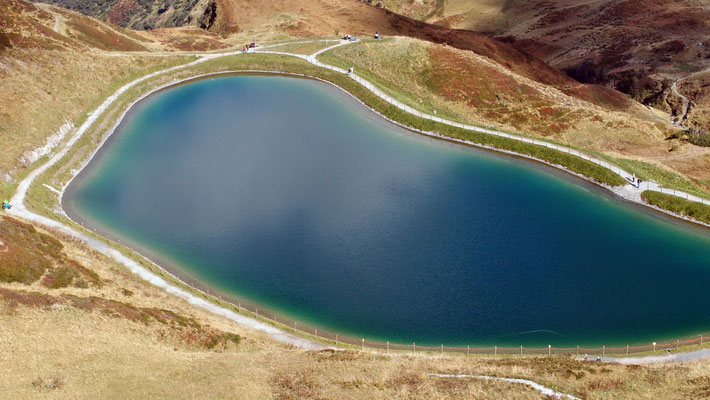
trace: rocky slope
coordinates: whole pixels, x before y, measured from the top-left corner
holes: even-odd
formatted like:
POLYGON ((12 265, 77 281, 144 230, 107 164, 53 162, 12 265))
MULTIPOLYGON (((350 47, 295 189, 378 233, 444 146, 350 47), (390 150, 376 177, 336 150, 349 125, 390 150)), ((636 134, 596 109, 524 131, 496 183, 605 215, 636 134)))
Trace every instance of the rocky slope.
MULTIPOLYGON (((566 71, 568 75, 581 82, 602 84, 616 89, 643 103, 670 113, 677 118, 682 112, 682 100, 675 95, 671 87, 674 80, 706 68, 710 61, 710 2, 703 0, 600 0, 591 2, 580 0, 487 0, 479 2, 467 2, 462 0, 420 1, 383 0, 384 6, 394 11, 442 26, 483 31, 537 56, 552 66, 566 71)), ((686 127, 708 128, 707 121, 695 117, 699 113, 690 113, 686 127)), ((690 107, 709 108, 702 97, 690 107)))
POLYGON ((144 0, 110 0, 98 1, 76 0, 37 0, 37 1, 67 8, 123 27, 144 30, 168 27, 195 26, 208 30, 213 24, 216 13, 216 5, 215 0, 162 0, 158 1, 144 0))

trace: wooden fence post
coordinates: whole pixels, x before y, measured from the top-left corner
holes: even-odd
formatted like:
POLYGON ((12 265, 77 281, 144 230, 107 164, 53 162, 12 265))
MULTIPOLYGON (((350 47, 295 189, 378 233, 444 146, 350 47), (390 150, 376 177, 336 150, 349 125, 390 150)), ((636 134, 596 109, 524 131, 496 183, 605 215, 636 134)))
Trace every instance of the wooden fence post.
POLYGON ((389 354, 389 341, 387 341, 387 354, 389 354))
POLYGON ((415 342, 413 342, 413 348, 412 346, 413 350, 413 353, 417 352, 416 351, 415 342))
POLYGON ((470 353, 470 345, 467 345, 467 357, 470 353))
POLYGON ((362 349, 363 351, 365 350, 364 337, 362 340, 362 349))
POLYGON ((653 342, 653 350, 655 353, 656 349, 656 342, 653 342))
POLYGON ((497 356, 497 346, 494 346, 494 356, 497 356))
POLYGON ((626 350, 626 355, 630 354, 629 353, 629 346, 627 343, 626 350))
POLYGON ((520 355, 523 355, 523 347, 521 344, 520 349, 520 355))
POLYGON ((548 356, 551 355, 551 345, 548 345, 548 356))
POLYGON ((577 356, 579 356, 579 345, 577 345, 576 348, 577 352, 577 356))
POLYGON ((701 333, 700 338, 700 346, 704 345, 703 344, 703 336, 701 333))
POLYGON ((337 347, 338 345, 338 336, 336 333, 336 339, 335 337, 336 345, 337 347))
POLYGON ((602 356, 606 355, 605 354, 605 345, 603 345, 602 352, 602 356))
POLYGON ((441 344, 441 353, 443 356, 443 344, 441 344))

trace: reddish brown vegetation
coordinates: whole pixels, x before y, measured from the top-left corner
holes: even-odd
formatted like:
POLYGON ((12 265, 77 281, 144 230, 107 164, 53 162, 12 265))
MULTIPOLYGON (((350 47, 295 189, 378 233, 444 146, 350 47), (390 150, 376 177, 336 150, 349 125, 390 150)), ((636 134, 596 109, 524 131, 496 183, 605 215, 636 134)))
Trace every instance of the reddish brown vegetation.
POLYGON ((93 296, 89 297, 81 297, 73 295, 63 295, 55 296, 36 292, 18 291, 0 288, 0 296, 7 301, 30 307, 49 309, 54 306, 61 305, 75 308, 90 312, 95 311, 112 317, 125 319, 146 324, 153 322, 179 327, 190 328, 200 328, 200 324, 195 319, 182 316, 169 310, 153 308, 141 308, 125 303, 93 296))
POLYGON ((108 51, 112 50, 119 51, 145 51, 146 48, 127 38, 98 25, 88 18, 82 18, 79 20, 72 20, 67 23, 74 31, 73 36, 92 45, 97 48, 108 51))
MULTIPOLYGON (((569 127, 566 122, 565 111, 556 107, 535 88, 517 80, 510 75, 482 63, 473 63, 458 52, 445 48, 431 46, 429 50, 432 67, 426 75, 424 84, 434 92, 452 101, 465 103, 481 112, 492 120, 504 122, 518 129, 524 129, 532 124, 537 129, 552 134, 561 133, 569 127)), ((605 98, 594 98, 592 102, 610 102, 605 98)))
POLYGON ((0 246, 0 282, 15 282, 30 284, 42 278, 42 285, 52 288, 66 287, 72 284, 79 287, 87 287, 89 283, 95 286, 100 286, 102 282, 99 276, 94 272, 84 267, 79 263, 67 257, 63 250, 63 245, 55 238, 37 231, 32 225, 26 224, 11 218, 3 217, 0 221, 0 227, 2 246, 0 246))
POLYGON ((176 49, 182 51, 209 51, 227 48, 230 46, 217 40, 207 37, 199 37, 195 38, 189 37, 177 37, 165 40, 163 43, 176 49))
POLYGON ((140 8, 140 3, 136 0, 119 0, 116 4, 111 7, 106 13, 105 17, 108 22, 118 25, 125 26, 127 23, 130 16, 134 12, 140 8))
POLYGON ((624 110, 631 106, 633 102, 628 96, 618 91, 599 85, 581 85, 571 89, 563 90, 568 95, 582 99, 591 103, 599 105, 610 110, 624 110))
POLYGON ((186 317, 169 310, 146 307, 139 307, 126 303, 93 296, 89 297, 80 297, 72 295, 65 295, 55 296, 34 292, 18 291, 0 288, 0 297, 16 308, 19 305, 30 307, 48 309, 58 306, 72 307, 89 312, 97 312, 115 318, 120 318, 149 325, 155 323, 163 325, 157 332, 158 338, 163 339, 171 338, 190 346, 208 349, 224 349, 231 344, 236 345, 240 343, 241 339, 239 335, 204 326, 197 322, 194 318, 186 317))
POLYGON ((314 373, 303 368, 295 370, 288 370, 276 372, 270 383, 274 389, 277 399, 282 400, 292 400, 307 398, 319 399, 323 397, 320 396, 321 386, 315 378, 314 373))
POLYGON ((70 44, 70 41, 48 28, 42 23, 53 23, 53 18, 45 12, 38 9, 32 4, 19 0, 4 0, 0 2, 0 53, 3 49, 12 48, 36 48, 48 50, 63 48, 70 44))
POLYGON ((470 31, 445 28, 425 23, 383 10, 389 16, 390 30, 397 34, 429 41, 435 43, 445 43, 453 47, 464 50, 469 50, 498 62, 516 73, 542 83, 557 86, 570 84, 574 81, 558 70, 549 66, 539 59, 508 44, 488 37, 482 34, 470 31))
POLYGON ((0 253, 0 282, 12 282, 31 283, 37 280, 50 268, 56 263, 61 263, 64 257, 62 251, 63 246, 59 241, 47 235, 40 234, 33 226, 5 217, 0 220, 1 239, 6 250, 0 253))
POLYGON ((61 389, 64 385, 63 380, 57 377, 36 377, 32 382, 32 387, 39 391, 48 391, 57 390, 61 389))
POLYGON ((225 332, 211 328, 207 326, 199 328, 199 326, 186 329, 172 329, 160 328, 157 332, 159 339, 173 339, 192 347, 208 349, 226 349, 230 344, 237 345, 241 342, 241 336, 234 334, 225 332))

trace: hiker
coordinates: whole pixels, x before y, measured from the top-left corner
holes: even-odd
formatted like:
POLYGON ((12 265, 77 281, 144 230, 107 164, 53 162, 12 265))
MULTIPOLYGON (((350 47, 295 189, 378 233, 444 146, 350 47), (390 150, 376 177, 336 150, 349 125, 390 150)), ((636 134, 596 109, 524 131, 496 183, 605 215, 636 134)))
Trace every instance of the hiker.
POLYGON ((640 188, 642 181, 643 180, 639 179, 637 181, 637 186, 640 190, 640 188))
POLYGON ((376 39, 380 39, 380 36, 378 31, 376 31, 374 38, 376 39))
POLYGON ((347 74, 347 75, 351 75, 353 73, 354 69, 352 66, 348 69, 347 74))

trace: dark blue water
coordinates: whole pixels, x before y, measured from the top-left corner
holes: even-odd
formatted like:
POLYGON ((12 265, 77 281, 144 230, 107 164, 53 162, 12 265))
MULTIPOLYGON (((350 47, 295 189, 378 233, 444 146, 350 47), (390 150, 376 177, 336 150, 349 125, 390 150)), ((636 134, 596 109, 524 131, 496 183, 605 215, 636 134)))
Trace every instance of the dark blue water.
POLYGON ((710 239, 705 233, 649 214, 543 167, 509 157, 433 141, 404 132, 380 120, 335 89, 316 82, 283 77, 238 76, 198 81, 158 93, 139 105, 120 129, 120 137, 72 189, 68 205, 90 221, 166 257, 204 283, 338 333, 403 343, 466 345, 565 345, 642 343, 710 330, 710 239))

